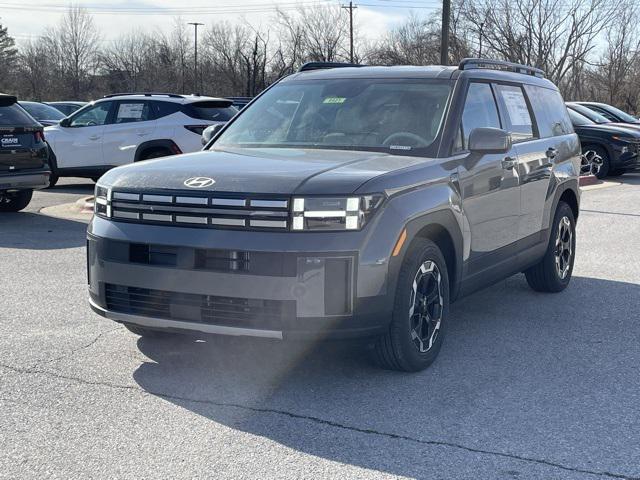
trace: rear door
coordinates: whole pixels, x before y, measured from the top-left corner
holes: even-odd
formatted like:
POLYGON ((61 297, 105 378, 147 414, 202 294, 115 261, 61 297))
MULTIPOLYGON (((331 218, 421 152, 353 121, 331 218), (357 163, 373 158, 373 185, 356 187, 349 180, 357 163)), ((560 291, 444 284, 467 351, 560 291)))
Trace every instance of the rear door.
MULTIPOLYGON (((526 112, 524 108, 524 104, 520 106, 523 125, 516 126, 520 129, 520 141, 515 145, 518 155, 521 180, 521 216, 518 236, 523 250, 545 239, 544 231, 546 227, 544 219, 546 206, 553 199, 547 198, 552 190, 551 185, 554 165, 571 158, 575 147, 575 140, 571 123, 561 95, 556 90, 538 86, 524 85, 525 98, 518 97, 517 102, 526 101, 526 112)), ((506 113, 510 113, 509 107, 506 113)))
POLYGON ((467 146, 470 133, 475 128, 484 127, 503 128, 491 83, 471 82, 467 92, 459 136, 456 149, 461 154, 466 154, 459 169, 459 181, 463 200, 463 207, 469 223, 471 246, 468 274, 472 275, 498 265, 502 261, 511 257, 512 249, 517 239, 520 210, 520 196, 518 172, 514 167, 516 154, 514 150, 500 154, 482 154, 469 152, 467 146))
POLYGON ((139 145, 151 139, 156 129, 157 122, 153 113, 150 101, 146 100, 131 99, 117 101, 112 119, 106 127, 104 133, 103 150, 107 164, 116 166, 133 162, 139 145))
POLYGON ((59 126, 52 127, 58 130, 53 147, 58 168, 88 168, 99 167, 105 165, 102 145, 105 126, 110 116, 114 101, 103 101, 79 111, 70 117, 69 124, 65 127, 59 126))

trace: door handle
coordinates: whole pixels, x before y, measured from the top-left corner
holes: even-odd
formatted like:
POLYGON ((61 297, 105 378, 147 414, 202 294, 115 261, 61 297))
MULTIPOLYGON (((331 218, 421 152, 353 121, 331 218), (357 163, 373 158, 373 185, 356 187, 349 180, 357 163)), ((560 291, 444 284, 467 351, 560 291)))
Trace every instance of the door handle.
POLYGON ((555 158, 557 155, 557 149, 550 147, 551 148, 547 149, 546 154, 547 158, 551 159, 555 159, 555 158))
POLYGON ((97 135, 92 135, 94 136, 90 136, 89 139, 92 140, 97 140, 101 138, 101 137, 97 135))
POLYGON ((511 170, 516 166, 517 162, 515 158, 508 156, 502 160, 502 168, 506 170, 511 170))

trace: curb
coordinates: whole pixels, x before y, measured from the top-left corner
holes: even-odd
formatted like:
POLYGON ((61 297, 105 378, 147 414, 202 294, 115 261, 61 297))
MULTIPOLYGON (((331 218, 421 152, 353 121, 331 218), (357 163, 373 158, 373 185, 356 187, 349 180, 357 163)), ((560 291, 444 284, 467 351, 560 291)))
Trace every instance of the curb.
POLYGON ((579 177, 579 187, 595 185, 599 183, 602 183, 602 181, 598 179, 595 175, 585 175, 579 177))

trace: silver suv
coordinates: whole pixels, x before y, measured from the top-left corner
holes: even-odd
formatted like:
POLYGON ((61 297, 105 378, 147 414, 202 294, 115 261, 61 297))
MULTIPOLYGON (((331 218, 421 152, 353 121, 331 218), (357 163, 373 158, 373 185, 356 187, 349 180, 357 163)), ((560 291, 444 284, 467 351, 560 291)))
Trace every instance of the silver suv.
POLYGON ((136 334, 152 336, 184 331, 279 338, 370 337, 375 358, 382 367, 413 372, 427 367, 436 357, 444 340, 451 301, 521 271, 537 291, 560 292, 570 283, 575 255, 575 226, 579 209, 580 145, 558 90, 537 68, 470 58, 456 67, 364 67, 310 64, 270 87, 217 133, 202 152, 116 168, 102 177, 96 187, 96 213, 88 229, 88 260, 90 303, 95 312, 122 323, 136 334))

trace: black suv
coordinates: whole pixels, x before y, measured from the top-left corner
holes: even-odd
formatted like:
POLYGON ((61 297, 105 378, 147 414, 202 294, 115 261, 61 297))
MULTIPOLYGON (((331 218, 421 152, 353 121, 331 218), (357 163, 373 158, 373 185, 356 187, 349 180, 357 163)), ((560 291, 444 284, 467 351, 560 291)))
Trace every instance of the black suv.
POLYGON ((16 96, 0 94, 0 212, 14 212, 22 210, 29 204, 34 189, 44 188, 48 185, 50 172, 47 162, 48 156, 48 147, 44 140, 43 127, 22 108, 18 105, 16 96))
POLYGON ((569 284, 573 268, 579 200, 580 145, 558 90, 538 69, 507 63, 469 58, 456 67, 352 67, 324 69, 315 63, 271 86, 216 134, 204 151, 117 168, 102 176, 96 187, 95 215, 88 229, 88 263, 90 302, 93 310, 143 336, 188 331, 285 339, 368 336, 380 366, 412 372, 429 366, 441 348, 452 300, 521 271, 537 291, 559 292, 569 284))

